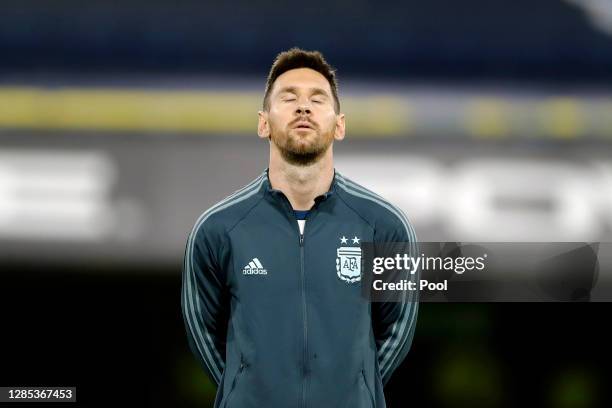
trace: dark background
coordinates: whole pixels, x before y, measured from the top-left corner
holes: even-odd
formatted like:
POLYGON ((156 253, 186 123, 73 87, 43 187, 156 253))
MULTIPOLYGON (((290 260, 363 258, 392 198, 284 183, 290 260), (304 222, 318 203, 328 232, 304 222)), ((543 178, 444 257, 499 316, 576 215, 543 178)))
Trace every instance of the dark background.
MULTIPOLYGON (((211 387, 192 357, 186 344, 180 310, 180 280, 176 274, 153 274, 142 271, 126 270, 118 271, 90 270, 85 273, 78 268, 44 269, 3 264, 3 345, 0 355, 2 366, 0 380, 7 385, 60 385, 77 387, 78 406, 105 406, 121 404, 136 406, 202 406, 211 387)), ((394 375, 385 390, 390 408, 419 405, 452 407, 465 406, 513 406, 533 404, 539 406, 604 406, 607 396, 606 386, 610 373, 610 333, 605 328, 610 311, 609 303, 491 303, 487 304, 449 303, 421 303, 417 333, 410 353, 394 375)))
POLYGON ((574 80, 578 78, 608 83, 612 75, 612 39, 590 22, 586 10, 569 1, 555 0, 467 0, 459 2, 436 0, 426 2, 406 1, 312 1, 304 5, 271 1, 206 1, 184 0, 173 2, 165 0, 89 1, 61 0, 50 3, 33 0, 4 0, 0 6, 1 37, 0 49, 7 58, 1 64, 8 70, 67 71, 146 71, 191 73, 216 72, 265 75, 271 56, 296 44, 322 50, 346 75, 448 79, 519 78, 529 80, 574 80))

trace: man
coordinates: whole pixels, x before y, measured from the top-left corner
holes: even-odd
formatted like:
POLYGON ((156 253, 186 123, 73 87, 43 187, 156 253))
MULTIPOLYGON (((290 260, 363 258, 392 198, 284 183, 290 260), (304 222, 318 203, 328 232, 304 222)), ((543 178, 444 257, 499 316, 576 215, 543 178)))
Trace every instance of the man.
POLYGON ((408 352, 415 329, 418 304, 414 296, 404 295, 401 302, 369 303, 360 294, 360 242, 408 242, 416 249, 416 238, 411 226, 402 212, 378 196, 339 174, 333 167, 333 142, 345 137, 345 115, 340 112, 335 73, 320 53, 294 48, 278 55, 268 76, 262 110, 259 114, 258 135, 270 141, 269 168, 251 183, 203 213, 197 221, 188 239, 183 272, 182 307, 190 347, 218 388, 215 407, 229 408, 270 407, 385 407, 383 386, 408 352))

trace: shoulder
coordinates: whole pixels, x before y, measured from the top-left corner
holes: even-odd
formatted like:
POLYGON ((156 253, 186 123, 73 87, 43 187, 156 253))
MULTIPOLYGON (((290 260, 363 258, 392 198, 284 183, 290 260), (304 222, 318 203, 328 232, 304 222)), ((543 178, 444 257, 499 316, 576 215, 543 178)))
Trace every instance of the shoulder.
POLYGON ((241 220, 258 201, 261 197, 260 193, 265 177, 265 173, 260 175, 249 183, 215 204, 199 215, 194 224, 190 235, 198 238, 203 235, 216 235, 223 234, 241 220))
POLYGON ((398 207, 379 195, 343 175, 337 173, 337 183, 338 191, 344 201, 356 212, 378 231, 401 231, 415 239, 412 226, 406 214, 398 207))

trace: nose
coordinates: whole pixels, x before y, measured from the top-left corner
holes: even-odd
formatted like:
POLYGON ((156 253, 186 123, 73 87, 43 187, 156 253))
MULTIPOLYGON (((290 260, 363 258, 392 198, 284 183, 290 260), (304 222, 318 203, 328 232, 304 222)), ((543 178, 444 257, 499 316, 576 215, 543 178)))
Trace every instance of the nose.
POLYGON ((304 105, 301 105, 296 108, 296 113, 299 115, 304 115, 302 114, 309 115, 311 114, 311 110, 308 106, 304 105))

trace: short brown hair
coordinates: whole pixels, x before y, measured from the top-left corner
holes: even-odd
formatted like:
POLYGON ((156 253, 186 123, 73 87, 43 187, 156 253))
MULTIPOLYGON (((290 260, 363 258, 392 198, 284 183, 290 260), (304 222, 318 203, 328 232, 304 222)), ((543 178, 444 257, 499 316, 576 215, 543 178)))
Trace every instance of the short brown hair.
POLYGON ((269 97, 275 81, 282 74, 290 70, 300 68, 310 68, 322 74, 329 82, 334 102, 334 109, 336 113, 340 113, 340 106, 337 88, 338 88, 335 71, 333 67, 329 65, 323 56, 319 51, 308 51, 295 47, 278 54, 270 70, 267 80, 263 103, 263 110, 269 111, 269 97))

